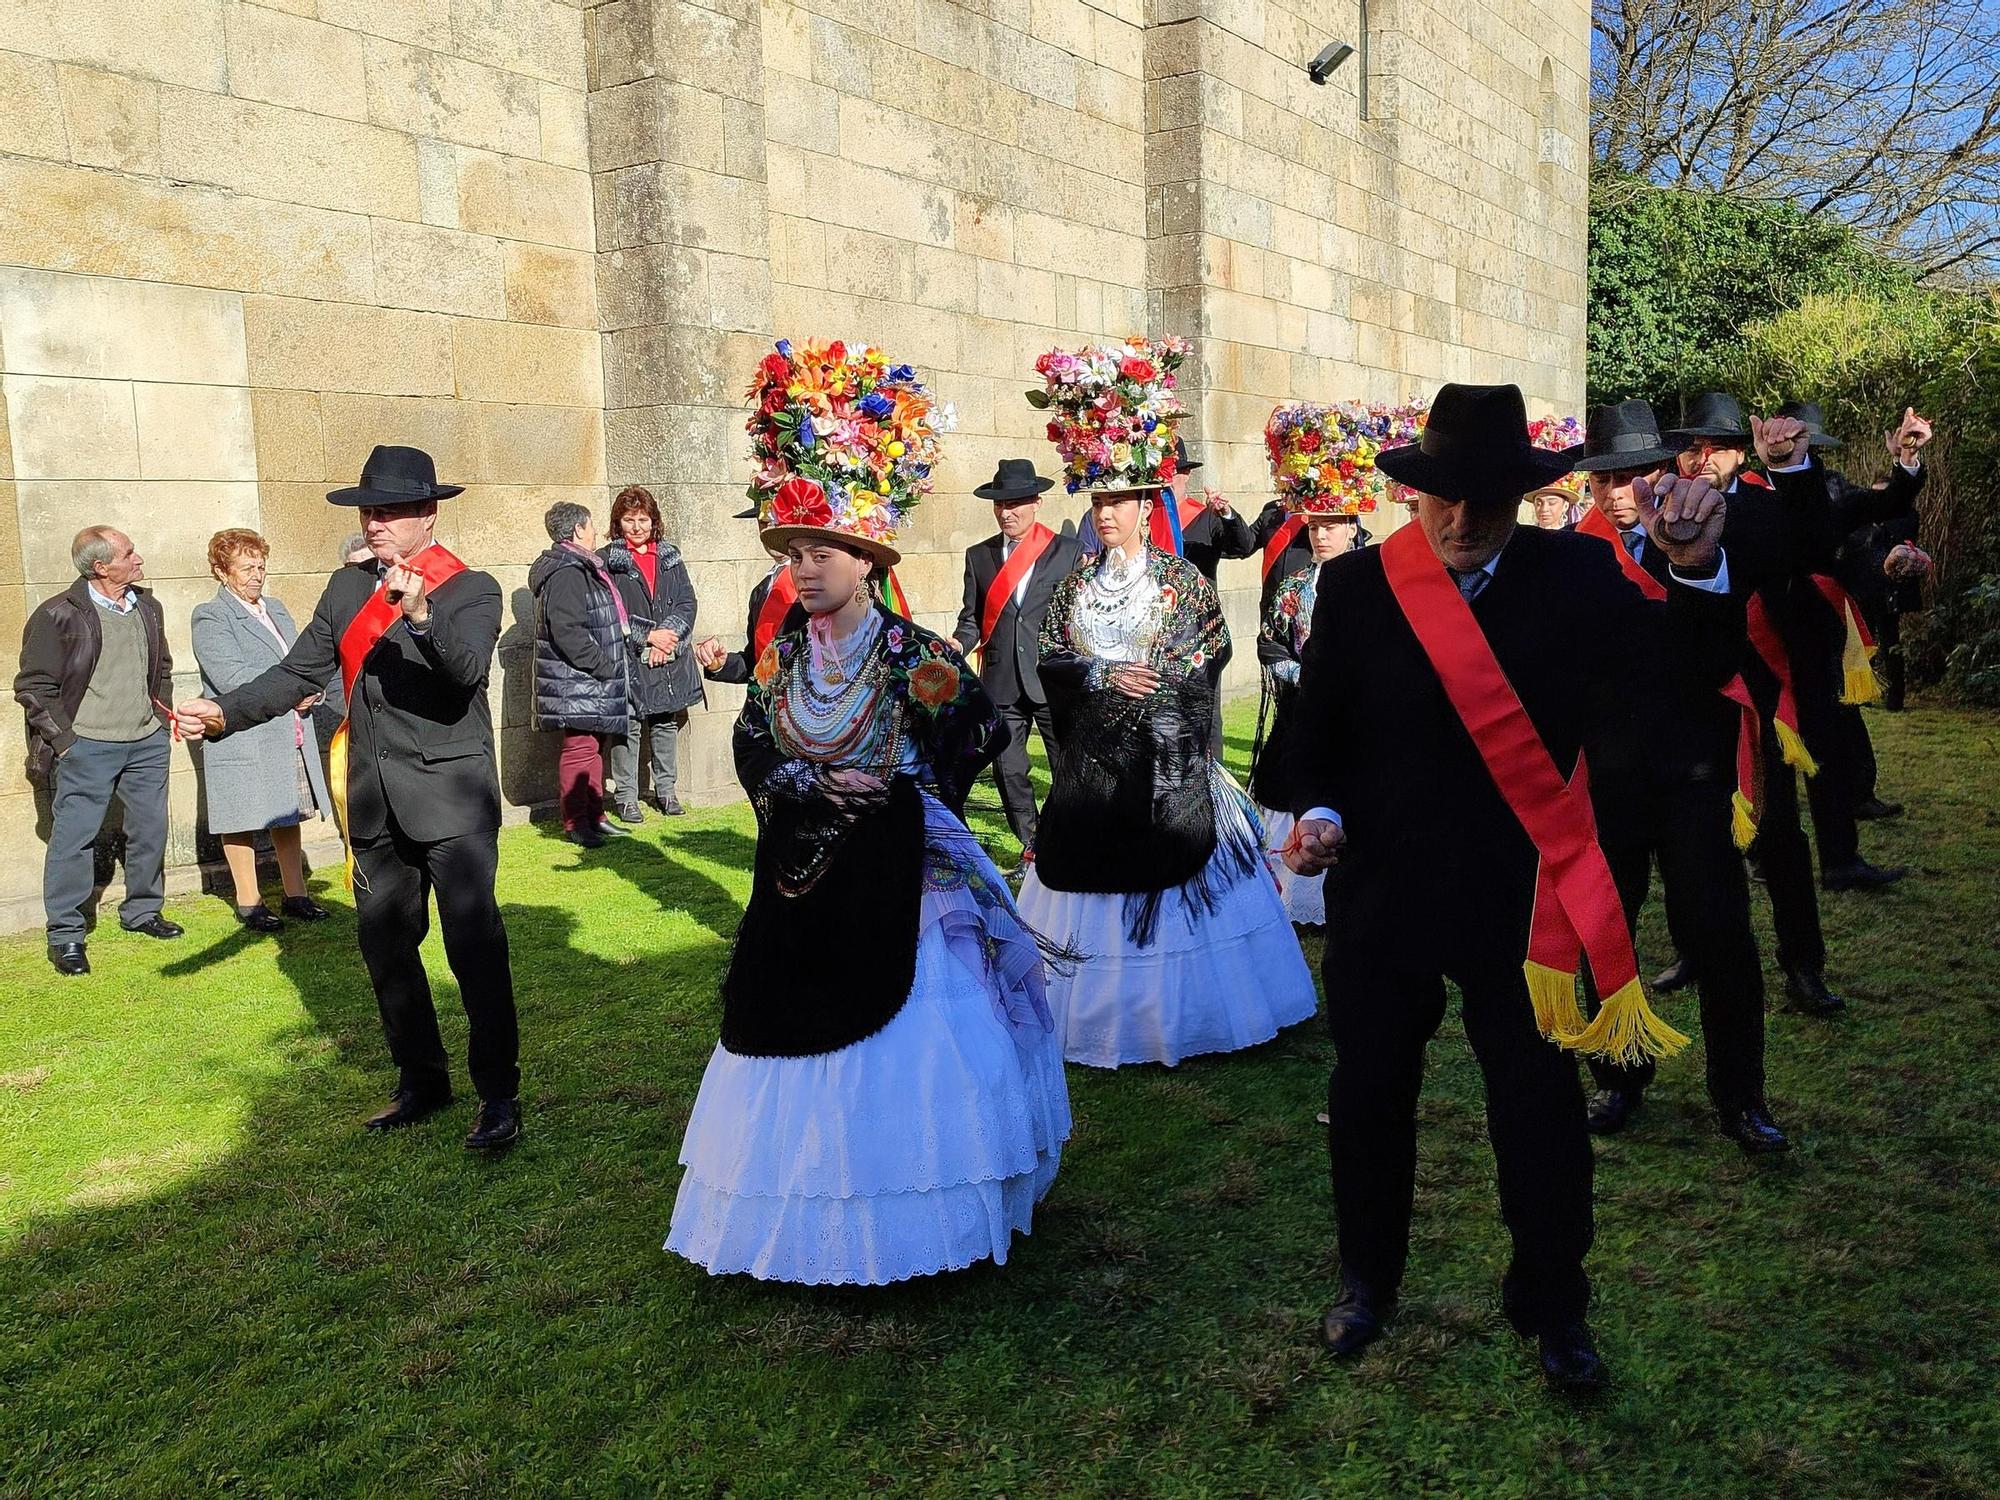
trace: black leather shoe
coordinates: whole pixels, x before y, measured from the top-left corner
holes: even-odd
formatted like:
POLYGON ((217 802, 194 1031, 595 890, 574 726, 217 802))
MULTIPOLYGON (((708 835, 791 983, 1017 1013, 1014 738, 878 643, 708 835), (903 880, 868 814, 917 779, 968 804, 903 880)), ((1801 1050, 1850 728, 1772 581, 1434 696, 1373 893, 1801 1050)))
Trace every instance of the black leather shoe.
POLYGON ((409 1127, 450 1106, 453 1100, 449 1092, 435 1095, 418 1093, 410 1090, 399 1089, 393 1094, 390 1106, 367 1120, 364 1127, 369 1130, 384 1131, 409 1127))
POLYGON ((1694 975, 1686 959, 1678 954, 1672 963, 1652 979, 1652 987, 1656 993, 1671 993, 1691 985, 1694 981, 1694 975))
POLYGON ((285 916, 301 921, 311 922, 323 920, 331 916, 331 912, 320 905, 309 896, 286 896, 282 903, 282 910, 285 916))
POLYGON ((1870 797, 1858 805, 1854 810, 1854 816, 1857 820, 1868 821, 1893 819, 1902 816, 1905 810, 1903 804, 1885 801, 1877 797, 1870 797))
POLYGON ((1801 967, 1785 967, 1784 972, 1788 1007, 1797 1012, 1812 1016, 1830 1016, 1843 1010, 1846 1004, 1845 999, 1829 990, 1820 971, 1801 967))
POLYGON ((587 849, 602 848, 609 840, 595 829, 585 828, 568 829, 564 835, 566 841, 587 849))
POLYGON ((1540 1365, 1545 1379, 1551 1388, 1570 1396, 1587 1396, 1603 1390, 1609 1381, 1608 1369, 1595 1349, 1589 1327, 1580 1321, 1542 1332, 1538 1337, 1540 1365))
POLYGON ((618 807, 610 811, 609 816, 626 825, 641 825, 645 819, 645 813, 637 803, 618 807))
POLYGON ((599 822, 594 831, 602 838, 620 838, 632 836, 629 829, 621 827, 605 818, 599 822))
POLYGON ((157 914, 141 922, 123 927, 125 931, 163 940, 176 939, 184 935, 185 928, 157 914))
POLYGON ((1344 1286, 1337 1301, 1323 1316, 1320 1331, 1321 1342, 1335 1358, 1354 1358, 1383 1335, 1385 1321, 1394 1310, 1394 1301, 1377 1299, 1353 1286, 1344 1286))
POLYGON ((235 908, 235 914, 240 924, 250 930, 262 933, 275 933, 283 930, 284 924, 277 914, 271 911, 267 905, 260 902, 251 906, 239 906, 235 908))
POLYGON ((49 960, 58 973, 70 977, 84 976, 91 972, 84 942, 74 942, 52 943, 48 945, 49 960))
POLYGON ((512 1145, 521 1135, 521 1113, 518 1100, 502 1100, 483 1102, 473 1128, 464 1142, 469 1150, 494 1150, 512 1145))
POLYGON ((685 815, 685 809, 675 795, 656 804, 663 815, 676 817, 685 815))
POLYGON ((1784 1152, 1790 1149, 1790 1141, 1773 1120, 1766 1106, 1760 1104, 1732 1114, 1724 1114, 1720 1120, 1720 1130, 1724 1136, 1736 1142, 1746 1155, 1755 1156, 1784 1152))
POLYGON ((1642 1093, 1638 1090, 1613 1088, 1596 1091, 1588 1101, 1586 1115, 1586 1128, 1592 1135, 1612 1135, 1621 1132, 1642 1101, 1642 1093))
POLYGON ((1899 882, 1907 872, 1901 867, 1880 867, 1858 858, 1848 864, 1821 871, 1821 887, 1829 891, 1864 890, 1878 889, 1899 882))

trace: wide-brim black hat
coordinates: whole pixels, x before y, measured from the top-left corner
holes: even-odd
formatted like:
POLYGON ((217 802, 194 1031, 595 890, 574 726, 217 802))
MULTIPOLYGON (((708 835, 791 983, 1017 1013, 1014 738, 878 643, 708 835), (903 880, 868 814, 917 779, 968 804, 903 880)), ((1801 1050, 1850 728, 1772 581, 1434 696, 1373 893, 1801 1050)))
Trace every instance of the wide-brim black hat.
POLYGON ((1522 393, 1517 385, 1480 386, 1448 383, 1439 390, 1419 443, 1381 450, 1374 461, 1379 472, 1415 490, 1449 501, 1515 499, 1571 471, 1574 450, 1553 451, 1536 447, 1530 438, 1522 393))
POLYGON ((1669 442, 1678 442, 1683 449, 1694 439, 1737 440, 1748 445, 1752 436, 1749 422, 1739 401, 1728 393, 1710 392, 1700 396, 1687 408, 1681 425, 1665 434, 1669 442))
POLYGON ((1035 498, 1052 487, 1055 481, 1038 475, 1032 460, 1016 458, 1000 459, 992 479, 972 490, 975 496, 997 503, 1035 498))
POLYGON ((1823 410, 1818 403, 1807 401, 1786 402, 1777 409, 1775 415, 1797 419, 1804 425, 1812 448, 1837 449, 1843 446, 1842 440, 1825 431, 1823 410))
POLYGON ((1650 470, 1672 461, 1681 450, 1664 439, 1653 406, 1644 400, 1635 399, 1593 409, 1588 420, 1585 440, 1572 467, 1575 472, 1650 470))
POLYGON ((1175 439, 1176 469, 1177 474, 1186 474, 1203 467, 1201 461, 1191 458, 1184 439, 1177 435, 1175 439))
POLYGON ((392 445, 376 445, 365 462, 359 485, 328 492, 327 501, 344 506, 395 506, 448 498, 462 493, 462 486, 437 484, 435 465, 430 455, 418 448, 392 445))
POLYGON ((758 520, 762 516, 759 507, 754 503, 746 509, 733 514, 732 518, 740 520, 758 520))

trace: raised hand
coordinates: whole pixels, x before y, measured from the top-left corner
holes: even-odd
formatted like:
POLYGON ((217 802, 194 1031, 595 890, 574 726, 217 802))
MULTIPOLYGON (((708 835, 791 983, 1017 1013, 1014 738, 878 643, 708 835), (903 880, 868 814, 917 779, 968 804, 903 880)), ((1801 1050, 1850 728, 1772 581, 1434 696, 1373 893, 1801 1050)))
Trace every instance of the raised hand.
POLYGON ((1918 461, 1918 450, 1932 439, 1933 426, 1907 406, 1904 415, 1898 426, 1885 432, 1885 443, 1892 457, 1904 465, 1915 465, 1918 461))
POLYGON ((1633 495, 1641 523, 1653 545, 1658 546, 1674 567, 1693 574, 1712 571, 1720 554, 1720 540, 1726 516, 1726 500, 1705 478, 1670 478, 1649 480, 1642 476, 1633 482, 1633 495))
POLYGON ((1211 511, 1221 517, 1231 516, 1233 508, 1229 500, 1220 491, 1206 486, 1203 491, 1203 503, 1211 511))
POLYGON ((384 578, 384 589, 389 602, 398 604, 405 618, 415 623, 427 621, 430 614, 430 605, 425 593, 426 581, 421 571, 398 557, 389 565, 384 578))
POLYGON ((221 733, 224 726, 223 715, 216 701, 204 698, 195 698, 181 702, 174 710, 176 726, 185 741, 198 741, 208 736, 221 733))
POLYGON ((726 657, 726 653, 716 637, 710 636, 697 641, 694 645, 693 650, 698 665, 705 672, 710 672, 720 669, 726 657))
POLYGON ((1809 437, 1804 423, 1797 418, 1779 417, 1761 419, 1754 415, 1750 418, 1754 445, 1759 457, 1767 467, 1790 467, 1805 461, 1808 453, 1809 437))

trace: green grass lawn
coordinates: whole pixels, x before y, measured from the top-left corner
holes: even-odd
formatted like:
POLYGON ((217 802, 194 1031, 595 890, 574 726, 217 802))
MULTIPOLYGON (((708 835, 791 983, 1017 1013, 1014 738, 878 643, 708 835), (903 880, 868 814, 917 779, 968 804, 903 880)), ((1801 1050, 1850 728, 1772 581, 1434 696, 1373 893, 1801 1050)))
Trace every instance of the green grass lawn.
MULTIPOLYGON (((512 1156, 489 1162, 460 1148, 472 1104, 389 1139, 359 1131, 392 1082, 343 894, 335 920, 268 940, 241 935, 221 900, 176 902, 188 938, 165 945, 105 932, 87 982, 56 981, 34 936, 0 946, 0 1494, 842 1494, 1971 1496, 2000 1493, 2000 932, 2000 721, 1924 709, 1871 717, 1888 795, 1909 800, 1910 816, 1867 833, 1868 851, 1914 870, 1890 893, 1826 897, 1833 979, 1854 1005, 1832 1024, 1774 1013, 1768 1031, 1773 1105, 1800 1148, 1753 1165, 1713 1133, 1695 1053, 1669 1064, 1632 1133, 1600 1148, 1596 1326, 1617 1382, 1611 1397, 1580 1411, 1549 1397, 1496 1307, 1503 1253, 1476 1071, 1454 1017, 1430 1052, 1412 1273, 1391 1335, 1355 1367, 1330 1366, 1313 1342, 1335 1270, 1318 1110, 1331 1049, 1316 1022, 1241 1055, 1108 1075, 1071 1070, 1077 1129, 1052 1195, 1008 1264, 867 1293, 712 1280, 660 1250, 678 1176, 675 1149, 718 1023, 716 987, 746 888, 753 824, 742 807, 650 822, 635 840, 588 854, 531 827, 504 834, 501 884, 520 995, 528 1134, 512 1156)), ((431 967, 455 1054, 464 1026, 434 937, 431 967)), ((1006 837, 989 787, 974 821, 998 852, 1006 837)), ((1231 713, 1231 759, 1241 771, 1254 707, 1231 713)), ((1648 969, 1662 957, 1656 907, 1641 945, 1648 969)), ((1673 996, 1663 1010, 1693 1030, 1692 1000, 1673 996)))

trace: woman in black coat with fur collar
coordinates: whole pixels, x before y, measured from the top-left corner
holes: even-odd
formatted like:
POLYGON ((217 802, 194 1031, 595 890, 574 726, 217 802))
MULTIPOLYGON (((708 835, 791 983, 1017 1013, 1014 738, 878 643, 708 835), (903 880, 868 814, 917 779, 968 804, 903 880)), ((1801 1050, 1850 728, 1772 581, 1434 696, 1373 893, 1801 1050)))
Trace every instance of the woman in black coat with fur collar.
POLYGON ((698 601, 679 549, 663 540, 663 526, 654 496, 641 486, 630 486, 618 493, 610 512, 611 539, 602 554, 632 621, 635 656, 631 673, 631 715, 624 739, 612 741, 608 756, 618 816, 627 823, 640 821, 640 741, 650 733, 653 803, 663 814, 680 815, 683 810, 677 798, 678 738, 691 705, 705 703, 702 675, 691 649, 698 601))

